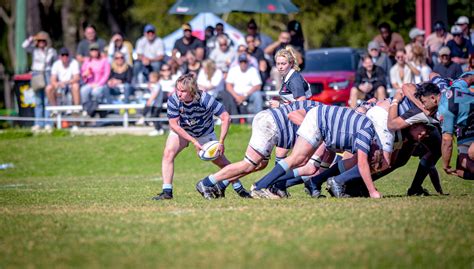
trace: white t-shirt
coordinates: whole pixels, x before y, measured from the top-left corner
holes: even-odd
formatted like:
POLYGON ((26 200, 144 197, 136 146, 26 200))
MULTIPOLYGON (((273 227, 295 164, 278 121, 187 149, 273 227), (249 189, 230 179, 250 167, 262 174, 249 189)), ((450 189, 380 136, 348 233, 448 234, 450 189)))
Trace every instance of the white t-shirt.
POLYGON ((80 74, 78 62, 75 59, 71 59, 69 64, 66 68, 63 64, 61 60, 56 60, 53 65, 52 68, 51 73, 52 75, 56 75, 59 82, 64 82, 68 81, 72 79, 74 75, 78 75, 80 74))
POLYGON ((157 37, 151 42, 144 36, 137 40, 136 45, 136 53, 144 56, 148 58, 155 58, 159 56, 160 55, 164 55, 164 44, 161 38, 157 37))
POLYGON ((227 76, 226 83, 234 84, 234 91, 240 95, 244 95, 249 92, 251 88, 257 85, 261 85, 262 83, 259 73, 256 68, 249 66, 246 71, 247 72, 242 72, 240 66, 235 66, 230 69, 227 76))
POLYGON ((420 75, 415 75, 413 76, 414 80, 414 83, 418 84, 424 82, 428 82, 429 80, 429 76, 432 71, 430 67, 427 65, 417 65, 413 62, 410 63, 413 65, 419 72, 420 70, 420 75))
POLYGON ((198 86, 204 86, 207 88, 211 87, 214 89, 208 91, 203 89, 200 89, 207 92, 215 97, 220 90, 224 88, 222 86, 223 80, 223 74, 221 70, 217 69, 215 71, 210 81, 207 75, 204 70, 204 69, 201 68, 197 77, 197 82, 198 86))

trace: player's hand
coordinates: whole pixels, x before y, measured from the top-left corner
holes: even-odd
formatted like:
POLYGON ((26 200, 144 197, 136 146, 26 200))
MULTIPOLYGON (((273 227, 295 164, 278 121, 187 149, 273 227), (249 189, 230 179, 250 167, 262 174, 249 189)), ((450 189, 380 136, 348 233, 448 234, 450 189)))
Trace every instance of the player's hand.
POLYGON ((219 147, 218 149, 219 155, 224 155, 225 149, 224 143, 223 142, 219 142, 219 147))
POLYGON ((456 170, 457 169, 453 169, 449 166, 445 167, 443 167, 444 171, 449 175, 453 175, 458 176, 458 174, 456 170))
POLYGON ((202 148, 202 147, 198 141, 197 140, 193 140, 192 142, 194 146, 195 147, 197 152, 199 152, 202 148))
POLYGON ((269 103, 271 108, 276 108, 280 106, 280 105, 279 101, 275 100, 270 100, 269 103))
POLYGON ((382 195, 376 190, 374 191, 370 193, 369 192, 370 198, 382 198, 382 195))

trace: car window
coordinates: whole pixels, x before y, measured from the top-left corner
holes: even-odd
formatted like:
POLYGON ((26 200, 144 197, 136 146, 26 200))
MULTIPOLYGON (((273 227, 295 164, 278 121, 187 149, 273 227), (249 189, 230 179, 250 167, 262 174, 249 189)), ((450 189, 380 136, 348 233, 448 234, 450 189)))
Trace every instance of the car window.
POLYGON ((320 51, 311 53, 307 53, 306 58, 306 63, 305 72, 311 72, 334 71, 355 71, 357 67, 358 56, 355 52, 354 54, 347 52, 330 52, 322 50, 320 51))

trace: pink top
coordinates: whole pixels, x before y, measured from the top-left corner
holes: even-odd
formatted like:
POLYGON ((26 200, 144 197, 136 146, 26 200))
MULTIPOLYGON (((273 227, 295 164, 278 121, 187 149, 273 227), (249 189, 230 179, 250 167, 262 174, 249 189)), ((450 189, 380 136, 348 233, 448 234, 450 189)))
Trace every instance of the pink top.
POLYGON ((106 84, 110 74, 110 66, 108 62, 107 58, 103 58, 97 59, 86 58, 83 63, 81 69, 81 73, 83 81, 88 84, 94 84, 98 86, 102 86, 106 84), (88 68, 91 74, 86 77, 82 75, 88 68))

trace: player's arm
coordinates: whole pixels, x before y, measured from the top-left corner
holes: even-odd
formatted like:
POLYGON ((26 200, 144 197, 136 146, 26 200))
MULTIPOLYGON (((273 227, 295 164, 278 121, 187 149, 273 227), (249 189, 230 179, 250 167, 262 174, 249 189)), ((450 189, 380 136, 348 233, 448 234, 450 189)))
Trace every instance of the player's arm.
POLYGON ((442 138, 442 148, 441 146, 442 154, 443 168, 447 174, 453 174, 453 171, 450 166, 451 156, 452 158, 453 142, 453 135, 449 133, 443 133, 442 138))
POLYGON ((186 132, 178 123, 179 121, 179 117, 175 117, 177 118, 169 118, 169 125, 172 131, 173 131, 181 137, 186 140, 193 144, 197 150, 201 150, 201 146, 197 140, 186 132))
POLYGON ((303 121, 305 117, 306 113, 306 110, 304 109, 299 109, 301 110, 296 110, 289 113, 288 116, 289 120, 295 124, 299 126, 303 121))
POLYGON ((357 155, 357 162, 361 176, 369 192, 371 198, 381 198, 381 197, 380 193, 376 190, 375 186, 372 180, 369 163, 368 162, 368 155, 363 151, 359 149, 358 148, 357 155))
POLYGON ((230 126, 231 119, 229 113, 226 111, 225 111, 219 115, 219 117, 221 120, 221 130, 220 135, 219 142, 222 146, 221 150, 221 154, 224 153, 224 142, 230 126))
POLYGON ((424 105, 419 99, 415 97, 416 89, 416 88, 415 84, 414 84, 408 83, 410 84, 405 84, 402 86, 402 90, 403 94, 419 108, 427 115, 431 115, 430 111, 426 110, 424 105))
POLYGON ((387 127, 390 131, 394 131, 402 129, 408 127, 409 125, 403 118, 399 117, 398 112, 398 105, 401 100, 403 97, 401 92, 397 90, 397 92, 392 101, 392 102, 389 107, 388 114, 387 127))

